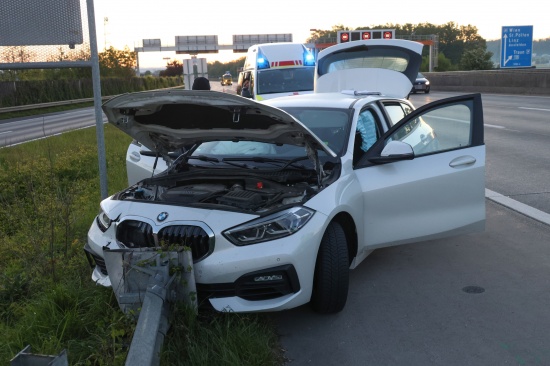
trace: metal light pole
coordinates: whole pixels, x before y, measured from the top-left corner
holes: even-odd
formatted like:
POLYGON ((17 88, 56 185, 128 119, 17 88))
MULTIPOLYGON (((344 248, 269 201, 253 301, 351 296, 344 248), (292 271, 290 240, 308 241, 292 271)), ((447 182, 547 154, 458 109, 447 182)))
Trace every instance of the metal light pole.
POLYGON ((87 7, 89 31, 92 75, 94 100, 94 105, 96 121, 96 132, 98 155, 100 186, 101 199, 103 199, 108 197, 105 147, 103 117, 103 113, 101 107, 102 102, 101 95, 100 73, 96 31, 94 5, 93 0, 87 0, 87 7))

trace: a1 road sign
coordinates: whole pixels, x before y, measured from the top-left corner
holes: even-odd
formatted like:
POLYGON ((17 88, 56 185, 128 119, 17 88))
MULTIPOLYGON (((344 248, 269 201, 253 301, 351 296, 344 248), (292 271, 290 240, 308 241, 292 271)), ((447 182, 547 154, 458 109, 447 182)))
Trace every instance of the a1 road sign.
POLYGON ((532 63, 533 26, 502 26, 502 34, 500 56, 500 68, 510 68, 531 67, 532 63))

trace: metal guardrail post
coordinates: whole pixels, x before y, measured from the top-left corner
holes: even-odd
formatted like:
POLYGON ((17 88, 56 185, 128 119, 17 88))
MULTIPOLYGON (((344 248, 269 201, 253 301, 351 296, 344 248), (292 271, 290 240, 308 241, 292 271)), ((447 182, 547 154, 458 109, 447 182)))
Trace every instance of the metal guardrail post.
POLYGON ((170 325, 168 320, 171 310, 171 303, 182 302, 197 310, 196 287, 191 252, 187 250, 169 251, 160 251, 148 248, 136 249, 118 249, 112 250, 105 248, 103 253, 112 288, 116 295, 120 308, 127 314, 139 315, 129 352, 126 361, 126 366, 158 366, 160 362, 160 354, 165 337, 170 325))
POLYGON ((169 311, 169 306, 167 300, 166 279, 159 273, 151 277, 140 312, 139 317, 125 365, 130 366, 150 365, 157 366, 160 362, 160 354, 165 335, 169 327, 168 317, 169 311))
POLYGON ((51 355, 31 354, 31 346, 27 345, 24 349, 17 354, 10 362, 10 366, 68 366, 67 352, 64 349, 58 356, 51 355))

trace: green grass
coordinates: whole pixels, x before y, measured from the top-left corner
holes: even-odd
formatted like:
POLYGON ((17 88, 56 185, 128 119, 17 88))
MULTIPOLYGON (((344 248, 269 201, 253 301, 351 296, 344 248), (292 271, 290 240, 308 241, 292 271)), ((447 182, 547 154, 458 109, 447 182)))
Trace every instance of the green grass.
MULTIPOLYGON (((91 271, 83 252, 87 231, 98 211, 100 196, 95 128, 89 128, 0 150, 0 268, 0 362, 5 364, 27 345, 31 345, 33 353, 54 355, 66 348, 70 365, 124 365, 136 321, 121 312, 111 289, 96 286, 91 279, 91 271)), ((275 330, 268 317, 263 315, 224 314, 203 310, 197 317, 193 311, 177 309, 163 346, 162 365, 278 365, 282 363, 275 330)), ((127 186, 125 155, 131 138, 108 124, 105 128, 105 139, 109 195, 127 186)))

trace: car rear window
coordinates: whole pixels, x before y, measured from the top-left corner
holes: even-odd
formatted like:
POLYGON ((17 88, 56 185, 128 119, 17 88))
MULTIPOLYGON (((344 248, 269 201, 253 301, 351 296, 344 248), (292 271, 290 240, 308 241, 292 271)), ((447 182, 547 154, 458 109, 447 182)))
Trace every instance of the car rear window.
POLYGON ((340 70, 362 68, 379 68, 402 72, 406 71, 410 59, 408 53, 400 50, 396 50, 381 48, 369 49, 365 46, 359 46, 336 52, 327 56, 319 61, 318 70, 319 76, 340 70))

